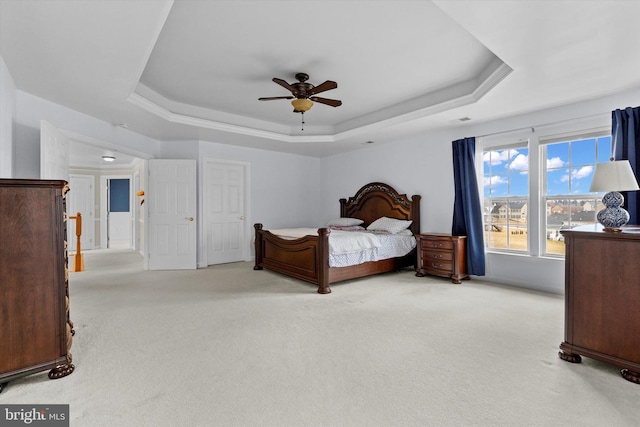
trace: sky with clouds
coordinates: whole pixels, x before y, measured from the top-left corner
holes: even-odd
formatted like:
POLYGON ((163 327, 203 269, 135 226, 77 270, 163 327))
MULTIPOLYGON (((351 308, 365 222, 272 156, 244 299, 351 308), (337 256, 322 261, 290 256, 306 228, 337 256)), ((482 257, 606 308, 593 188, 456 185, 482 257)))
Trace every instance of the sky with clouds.
MULTIPOLYGON (((611 136, 593 138, 549 144, 545 145, 547 170, 546 179, 546 194, 551 195, 577 195, 588 194, 593 174, 595 164, 608 161, 610 156, 611 136)), ((528 189, 528 148, 509 149, 487 152, 483 153, 484 197, 517 196, 526 196, 528 189)))

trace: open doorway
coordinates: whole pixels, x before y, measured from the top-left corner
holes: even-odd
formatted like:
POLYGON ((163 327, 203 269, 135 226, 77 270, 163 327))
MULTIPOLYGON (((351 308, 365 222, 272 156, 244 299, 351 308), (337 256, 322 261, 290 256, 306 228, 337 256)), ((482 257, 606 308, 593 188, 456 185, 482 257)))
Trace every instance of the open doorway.
MULTIPOLYGON (((137 197, 136 193, 142 190, 146 184, 147 161, 153 157, 149 154, 59 128, 43 120, 41 124, 40 153, 40 178, 72 180, 75 176, 86 180, 73 182, 68 200, 69 216, 81 212, 83 219, 81 245, 83 251, 90 250, 106 249, 110 246, 122 246, 140 253, 146 264, 145 243, 145 210, 141 204, 145 197, 137 197), (107 183, 110 178, 129 180, 129 222, 117 230, 109 230, 107 216, 107 183), (118 233, 123 230, 128 235, 124 238, 120 238, 118 233), (112 245, 108 244, 107 237, 111 233, 112 245)), ((69 227, 69 241, 75 243, 75 224, 69 227)), ((115 215, 122 215, 122 210, 115 215)))
POLYGON ((71 190, 67 195, 67 214, 71 220, 67 222, 67 231, 68 235, 67 240, 69 253, 75 253, 78 245, 76 233, 79 221, 82 221, 80 245, 83 250, 88 250, 95 249, 95 221, 94 217, 95 197, 95 177, 90 174, 70 174, 69 181, 69 186, 71 190))
POLYGON ((114 178, 109 180, 108 185, 107 210, 107 247, 111 249, 130 249, 132 246, 132 217, 130 197, 130 178, 114 178))
POLYGON ((103 175, 100 177, 101 183, 101 248, 106 249, 133 249, 133 219, 132 175, 103 175))

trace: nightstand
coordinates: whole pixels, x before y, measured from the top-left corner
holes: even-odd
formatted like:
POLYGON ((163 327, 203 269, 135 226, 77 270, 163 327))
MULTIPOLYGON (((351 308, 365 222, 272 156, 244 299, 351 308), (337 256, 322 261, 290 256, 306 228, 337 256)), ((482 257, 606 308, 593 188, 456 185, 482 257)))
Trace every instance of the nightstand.
POLYGON ((416 276, 421 277, 428 275, 432 275, 450 278, 454 284, 460 284, 462 279, 468 279, 466 263, 466 236, 456 236, 435 233, 433 234, 421 234, 416 236, 417 240, 417 269, 416 276))

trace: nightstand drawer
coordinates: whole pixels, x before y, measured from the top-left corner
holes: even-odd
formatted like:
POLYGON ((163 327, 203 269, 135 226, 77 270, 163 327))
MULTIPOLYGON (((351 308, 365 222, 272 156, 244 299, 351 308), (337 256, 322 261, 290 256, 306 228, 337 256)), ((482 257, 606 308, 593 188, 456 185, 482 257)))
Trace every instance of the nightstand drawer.
POLYGON ((449 240, 434 240, 426 238, 421 238, 421 248, 425 250, 431 249, 435 249, 452 250, 454 246, 453 242, 449 240))
POLYGON ((433 261, 453 261, 453 251, 436 251, 429 248, 429 249, 424 250, 422 257, 423 261, 426 263, 433 261))
POLYGON ((423 268, 428 271, 431 270, 435 270, 441 273, 445 273, 452 274, 453 272, 453 261, 446 262, 448 261, 430 260, 424 260, 423 268))

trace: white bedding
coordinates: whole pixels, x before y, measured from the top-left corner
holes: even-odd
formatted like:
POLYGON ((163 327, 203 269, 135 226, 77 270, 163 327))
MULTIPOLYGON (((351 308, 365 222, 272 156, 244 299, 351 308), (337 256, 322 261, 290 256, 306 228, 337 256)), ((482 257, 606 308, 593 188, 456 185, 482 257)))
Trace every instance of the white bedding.
MULTIPOLYGON (((362 232, 335 230, 331 230, 329 237, 329 253, 334 254, 347 253, 365 250, 380 247, 381 243, 376 235, 368 232, 362 232)), ((317 229, 307 228, 297 228, 293 229, 284 229, 268 230, 273 234, 283 238, 297 239, 309 235, 318 236, 317 229)))
POLYGON ((380 247, 357 252, 338 254, 329 254, 329 267, 342 267, 360 264, 366 262, 404 256, 416 247, 416 238, 412 235, 388 234, 377 234, 381 244, 380 247))
MULTIPOLYGON (((402 256, 407 254, 416 247, 416 240, 413 235, 391 234, 376 234, 365 231, 353 231, 331 230, 329 237, 329 267, 341 267, 355 265, 367 262, 402 256)), ((318 236, 317 229, 309 228, 296 228, 292 229, 280 229, 268 230, 273 234, 282 238, 295 239, 309 235, 318 236)))

